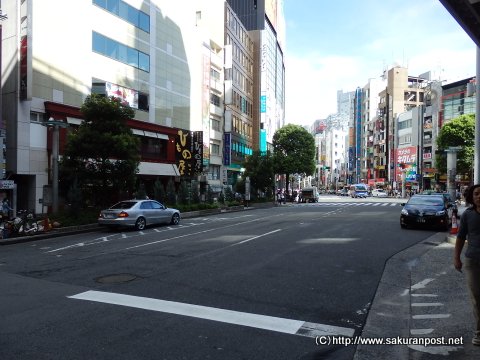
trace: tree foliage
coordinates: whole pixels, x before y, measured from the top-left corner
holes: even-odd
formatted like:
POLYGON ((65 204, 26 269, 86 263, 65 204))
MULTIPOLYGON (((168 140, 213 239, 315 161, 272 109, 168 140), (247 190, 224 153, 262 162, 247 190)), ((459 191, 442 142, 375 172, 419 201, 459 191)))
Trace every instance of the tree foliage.
POLYGON ((438 149, 441 153, 436 156, 436 167, 442 174, 447 172, 446 156, 444 151, 450 147, 461 147, 462 149, 457 154, 457 174, 470 174, 473 169, 474 148, 475 132, 475 115, 471 114, 466 115, 462 115, 454 119, 443 125, 436 140, 438 149))
POLYGON ((254 194, 258 191, 268 194, 270 194, 274 185, 274 163, 273 157, 270 151, 263 153, 259 151, 254 151, 253 154, 247 157, 243 165, 245 169, 244 175, 250 177, 250 184, 252 189, 251 193, 254 194))
POLYGON ((274 152, 273 156, 274 162, 274 171, 278 174, 285 174, 287 181, 286 185, 288 190, 290 174, 302 174, 307 176, 315 174, 315 142, 313 136, 307 130, 297 125, 289 124, 276 131, 273 138, 273 144, 274 152))
POLYGON ((154 184, 154 199, 162 203, 164 203, 166 199, 166 193, 165 188, 162 182, 157 178, 154 184))
POLYGON ((118 197, 118 194, 127 192, 132 193, 135 187, 136 175, 139 162, 139 141, 133 134, 126 121, 134 116, 134 110, 127 105, 122 104, 118 99, 93 94, 87 97, 81 108, 85 121, 74 131, 68 135, 63 158, 60 164, 62 180, 70 184, 75 176, 83 189, 91 189, 90 201, 95 204, 106 205, 118 197))

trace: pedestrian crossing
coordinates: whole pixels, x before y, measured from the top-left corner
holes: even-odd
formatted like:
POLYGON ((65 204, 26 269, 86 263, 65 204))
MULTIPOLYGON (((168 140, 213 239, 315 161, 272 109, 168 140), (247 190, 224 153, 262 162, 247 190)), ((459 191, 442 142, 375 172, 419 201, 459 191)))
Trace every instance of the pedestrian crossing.
POLYGON ((341 206, 350 207, 360 207, 364 206, 381 207, 394 207, 401 206, 401 204, 400 203, 392 202, 317 202, 319 203, 297 204, 294 205, 298 206, 334 206, 343 207, 341 206))

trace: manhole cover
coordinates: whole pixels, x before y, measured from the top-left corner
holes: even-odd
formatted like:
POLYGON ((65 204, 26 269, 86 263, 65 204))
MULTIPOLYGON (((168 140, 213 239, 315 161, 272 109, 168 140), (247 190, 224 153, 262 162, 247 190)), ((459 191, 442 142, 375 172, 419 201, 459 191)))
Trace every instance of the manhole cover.
POLYGON ((99 277, 95 279, 96 282, 104 284, 115 284, 128 282, 138 278, 138 276, 131 274, 111 274, 113 275, 108 275, 99 277))

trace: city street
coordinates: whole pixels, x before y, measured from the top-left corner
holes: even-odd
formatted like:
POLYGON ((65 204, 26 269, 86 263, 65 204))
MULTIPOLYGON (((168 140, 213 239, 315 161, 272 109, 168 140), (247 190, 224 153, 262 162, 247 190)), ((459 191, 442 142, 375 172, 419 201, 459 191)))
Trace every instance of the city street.
POLYGON ((401 207, 399 199, 358 199, 322 195, 320 203, 284 205, 182 220, 179 226, 160 226, 141 231, 110 232, 106 230, 5 246, 0 247, 0 305, 0 356, 1 360, 20 359, 230 359, 353 359, 355 347, 317 345, 318 337, 324 335, 360 335, 386 262, 393 255, 430 237, 434 231, 400 229, 399 220, 401 207))

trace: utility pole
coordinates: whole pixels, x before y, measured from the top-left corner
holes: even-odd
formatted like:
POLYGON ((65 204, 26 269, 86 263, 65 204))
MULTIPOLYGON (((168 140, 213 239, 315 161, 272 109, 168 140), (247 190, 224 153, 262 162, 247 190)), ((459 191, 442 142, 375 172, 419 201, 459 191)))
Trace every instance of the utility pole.
POLYGON ((452 199, 456 199, 456 188, 455 184, 456 170, 457 156, 457 152, 463 148, 461 147, 450 147, 446 149, 447 155, 447 191, 450 195, 452 199))
POLYGON ((475 86, 476 90, 476 101, 475 124, 475 133, 474 166, 474 184, 480 184, 480 47, 477 47, 476 56, 476 82, 475 86))

